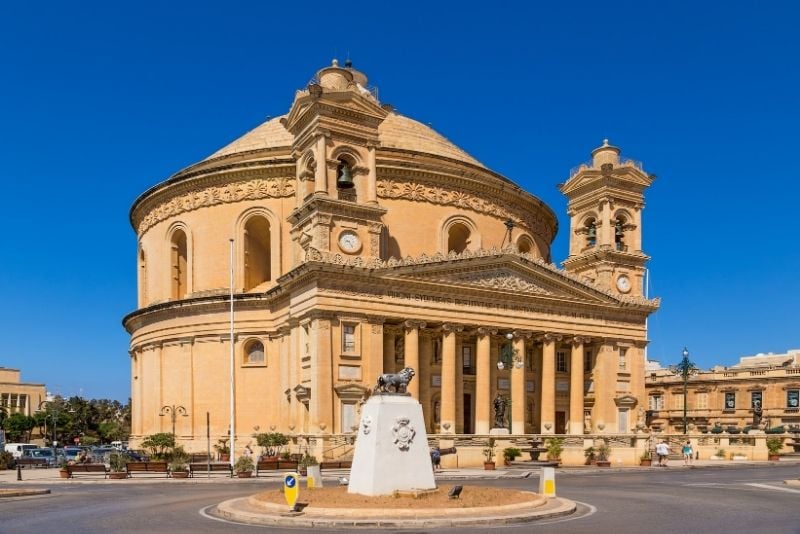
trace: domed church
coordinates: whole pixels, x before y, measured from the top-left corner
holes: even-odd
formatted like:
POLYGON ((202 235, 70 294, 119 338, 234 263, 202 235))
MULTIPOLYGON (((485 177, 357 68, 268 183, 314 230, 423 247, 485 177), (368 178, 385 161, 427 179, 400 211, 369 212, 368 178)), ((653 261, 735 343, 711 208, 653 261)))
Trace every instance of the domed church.
POLYGON ((377 376, 410 368, 416 373, 406 389, 421 403, 429 435, 487 435, 495 428, 506 428, 511 435, 540 434, 630 433, 635 430, 646 402, 644 379, 646 319, 660 304, 642 295, 646 261, 641 239, 644 191, 654 180, 637 162, 621 159, 619 149, 605 142, 558 187, 568 200, 570 254, 560 268, 552 263, 550 247, 558 228, 556 214, 538 198, 481 163, 429 127, 400 114, 379 100, 364 73, 335 61, 296 93, 287 114, 267 121, 200 162, 184 169, 139 195, 129 213, 138 241, 138 308, 122 320, 130 336, 133 442, 155 432, 172 432, 188 451, 206 451, 207 413, 213 443, 233 431, 238 451, 257 433, 274 431, 334 443, 357 431, 361 404, 372 394, 377 376))

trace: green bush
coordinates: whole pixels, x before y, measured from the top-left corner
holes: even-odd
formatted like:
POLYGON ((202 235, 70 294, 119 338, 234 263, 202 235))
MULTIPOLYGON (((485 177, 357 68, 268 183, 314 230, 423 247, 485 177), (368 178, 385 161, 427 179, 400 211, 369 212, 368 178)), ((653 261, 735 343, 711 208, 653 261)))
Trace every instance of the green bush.
POLYGON ((781 434, 785 433, 785 428, 782 424, 781 426, 778 426, 770 428, 765 431, 765 433, 770 434, 781 434))
POLYGON ((234 465, 234 471, 237 473, 248 472, 252 472, 255 467, 254 463, 250 456, 241 455, 237 460, 234 465))
POLYGON ((8 469, 14 466, 14 459, 12 453, 3 450, 0 454, 0 470, 8 469))
POLYGON ((504 449, 503 454, 505 460, 509 462, 514 461, 518 457, 522 455, 522 451, 518 448, 513 447, 509 447, 504 449))
POLYGON ((783 447, 783 438, 774 437, 766 439, 766 444, 768 451, 770 455, 774 455, 778 454, 783 447))
POLYGON ((265 456, 270 457, 275 457, 280 455, 282 447, 288 444, 289 438, 284 434, 277 432, 273 432, 271 433, 265 433, 257 434, 254 436, 258 445, 263 448, 265 456))
POLYGON ((111 471, 116 472, 124 472, 126 469, 126 463, 131 460, 126 454, 119 452, 113 452, 109 454, 109 467, 111 471))
POLYGON ((564 438, 550 438, 546 441, 545 445, 548 455, 548 459, 552 461, 560 460, 560 456, 563 451, 564 438))

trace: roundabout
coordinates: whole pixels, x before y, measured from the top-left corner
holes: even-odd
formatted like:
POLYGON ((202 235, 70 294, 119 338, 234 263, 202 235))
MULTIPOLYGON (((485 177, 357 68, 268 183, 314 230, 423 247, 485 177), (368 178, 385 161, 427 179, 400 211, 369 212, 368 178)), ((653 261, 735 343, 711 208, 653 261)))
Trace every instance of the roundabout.
POLYGON ((459 498, 449 498, 451 487, 443 486, 435 491, 418 495, 371 497, 349 494, 345 487, 321 488, 306 491, 298 501, 297 511, 290 511, 281 489, 267 491, 241 498, 227 500, 208 510, 209 516, 238 523, 303 528, 420 528, 471 526, 491 524, 512 525, 573 514, 577 507, 576 503, 565 499, 544 497, 533 492, 492 487, 464 485, 459 498))

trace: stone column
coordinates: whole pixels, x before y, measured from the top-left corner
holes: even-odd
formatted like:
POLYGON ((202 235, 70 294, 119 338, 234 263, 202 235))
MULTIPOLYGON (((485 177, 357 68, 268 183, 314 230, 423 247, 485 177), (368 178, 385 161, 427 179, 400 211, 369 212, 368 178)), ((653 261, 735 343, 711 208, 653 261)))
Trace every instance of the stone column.
POLYGON ((584 391, 584 344, 587 339, 577 336, 572 341, 570 373, 570 392, 569 415, 569 434, 583 435, 584 391))
POLYGON ((433 341, 429 333, 422 333, 420 341, 419 362, 420 369, 417 372, 417 376, 413 379, 418 382, 419 394, 419 401, 422 405, 426 428, 431 428, 431 422, 433 418, 430 394, 431 383, 430 370, 432 362, 433 341))
POLYGON ((368 317, 369 329, 369 343, 366 351, 362 342, 362 357, 365 361, 365 369, 362 375, 362 379, 368 386, 373 387, 376 383, 378 376, 383 373, 384 362, 383 357, 385 345, 384 344, 384 317, 368 317))
POLYGON ((601 201, 602 219, 602 238, 599 242, 600 245, 607 245, 614 249, 614 226, 612 220, 612 208, 610 200, 605 199, 601 201))
POLYGON ((419 353, 419 329, 426 327, 424 322, 407 320, 404 324, 405 342, 404 341, 405 351, 405 366, 414 370, 417 376, 414 377, 408 385, 408 391, 414 399, 419 400, 419 380, 420 376, 419 353))
POLYGON ((456 338, 455 379, 455 400, 456 412, 455 419, 456 423, 455 428, 455 433, 464 433, 464 384, 463 361, 463 340, 457 334, 456 338))
POLYGON ((290 330, 288 327, 282 327, 278 329, 279 339, 279 361, 280 383, 279 393, 280 397, 279 418, 279 427, 284 433, 291 420, 290 410, 292 405, 286 396, 292 395, 290 391, 292 386, 290 379, 290 353, 291 355, 290 330))
POLYGON ((491 361, 490 357, 491 347, 491 330, 484 328, 479 328, 477 332, 476 363, 475 415, 475 434, 488 434, 491 427, 491 361))
POLYGON ((368 147, 368 171, 366 192, 367 202, 371 204, 377 204, 377 196, 376 192, 377 186, 376 157, 376 149, 375 145, 371 144, 368 147))
POLYGON ((521 361, 522 365, 518 365, 515 361, 512 361, 511 370, 511 395, 512 399, 511 412, 511 434, 525 434, 525 411, 526 407, 525 388, 525 368, 524 364, 525 352, 525 341, 523 337, 516 332, 513 341, 513 360, 521 361))
POLYGON ((543 342, 542 373, 541 400, 541 434, 555 434, 555 348, 556 342, 559 337, 551 334, 545 334, 543 342))
POLYGON ((316 162, 315 177, 315 194, 328 194, 327 185, 327 161, 326 136, 323 134, 319 134, 317 138, 315 158, 316 162))
POLYGON ((442 433, 455 433, 456 411, 456 325, 446 324, 443 327, 442 358, 441 395, 441 416, 440 420, 442 433))
POLYGON ((613 399, 616 386, 616 369, 617 363, 614 359, 616 351, 614 342, 607 342, 602 344, 597 352, 593 375, 595 400, 591 418, 595 433, 603 433, 615 430, 616 414, 616 405, 613 399))

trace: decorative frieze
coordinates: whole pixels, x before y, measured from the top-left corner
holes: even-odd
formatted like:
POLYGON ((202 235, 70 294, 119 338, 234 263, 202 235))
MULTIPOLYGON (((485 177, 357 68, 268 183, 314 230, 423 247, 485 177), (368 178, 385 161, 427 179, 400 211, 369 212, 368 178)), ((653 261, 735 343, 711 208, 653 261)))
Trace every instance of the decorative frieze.
POLYGON ((201 208, 219 204, 224 204, 249 200, 259 200, 267 198, 278 198, 294 196, 295 190, 295 182, 294 178, 278 177, 266 179, 262 178, 231 183, 226 185, 209 187, 174 197, 160 204, 148 212, 137 225, 137 231, 140 236, 155 224, 174 216, 201 208))

